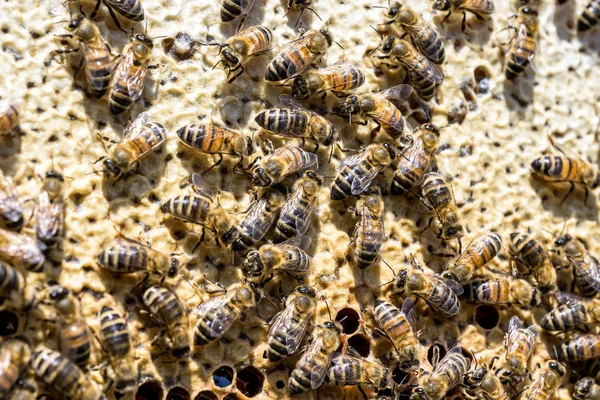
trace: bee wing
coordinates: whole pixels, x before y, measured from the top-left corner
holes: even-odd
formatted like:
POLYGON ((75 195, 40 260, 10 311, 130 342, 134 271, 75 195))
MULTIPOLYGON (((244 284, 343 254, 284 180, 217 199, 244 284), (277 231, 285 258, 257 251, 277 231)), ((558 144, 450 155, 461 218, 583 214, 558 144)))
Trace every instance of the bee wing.
POLYGON ((137 116, 125 129, 123 133, 123 139, 130 138, 137 132, 138 132, 141 127, 142 126, 149 121, 151 115, 147 112, 143 112, 137 116))
POLYGON ((368 231, 372 237, 373 242, 382 244, 385 238, 384 225, 383 216, 378 216, 371 213, 368 208, 364 206, 362 212, 361 223, 364 229, 368 231))
POLYGON ((245 15, 245 14, 249 14, 248 13, 252 7, 254 0, 240 0, 240 3, 241 13, 245 15))
POLYGON ((299 347, 307 330, 309 318, 305 318, 297 323, 295 320, 294 310, 295 306, 292 302, 286 308, 278 317, 269 331, 270 336, 276 332, 282 330, 286 333, 286 349, 288 354, 294 354, 299 347))
POLYGON ((270 218, 263 218, 265 214, 265 209, 268 201, 263 197, 259 202, 245 217, 241 224, 241 229, 243 230, 251 236, 253 240, 257 241, 263 238, 272 225, 273 220, 270 218))
POLYGON ((445 279, 440 277, 439 280, 447 286, 458 296, 463 295, 464 291, 463 287, 457 282, 453 280, 445 279))
MULTIPOLYGON (((303 36, 295 40, 283 45, 280 49, 279 54, 286 53, 288 54, 300 52, 300 51, 306 44, 310 36, 306 35, 308 36, 303 36)), ((291 78, 296 76, 303 72, 303 70, 297 70, 298 67, 292 62, 290 62, 287 69, 287 77, 291 78)))
POLYGON ((523 325, 522 321, 516 316, 514 316, 510 319, 509 324, 508 330, 507 332, 509 336, 510 336, 519 329, 521 329, 523 325))
POLYGON ((402 85, 397 85, 376 93, 380 96, 391 101, 401 102, 407 100, 413 90, 412 86, 407 84, 400 84, 402 85))
POLYGON ((280 244, 284 244, 289 245, 300 248, 301 250, 305 251, 310 247, 311 241, 312 241, 310 237, 305 235, 301 235, 299 236, 295 236, 285 241, 280 243, 280 244))
POLYGON ((351 189, 351 193, 354 195, 362 194, 368 189, 371 183, 380 171, 382 169, 378 166, 377 168, 373 168, 366 173, 359 176, 355 176, 352 182, 351 189))
POLYGON ((147 70, 147 66, 135 67, 134 64, 134 59, 133 52, 129 51, 123 59, 116 70, 113 82, 123 81, 127 83, 128 93, 131 98, 135 102, 141 95, 141 89, 143 86, 147 70))
POLYGON ((286 94, 280 94, 279 99, 280 103, 281 103, 288 107, 292 109, 300 109, 305 110, 312 113, 309 109, 299 102, 297 99, 290 95, 286 94))
POLYGON ((13 190, 10 184, 7 180, 3 178, 0 171, 0 213, 11 217, 14 215, 15 219, 18 218, 18 214, 22 213, 21 205, 18 199, 15 195, 13 190))
POLYGON ((64 204, 62 200, 58 200, 53 203, 51 203, 46 192, 43 192, 40 196, 38 203, 37 224, 37 230, 45 236, 47 237, 51 236, 55 236, 58 234, 60 227, 60 221, 62 214, 64 204))
MULTIPOLYGON (((347 77, 351 77, 350 81, 350 85, 354 85, 358 81, 364 80, 364 76, 357 74, 353 77, 352 68, 348 68, 350 66, 362 71, 362 65, 358 63, 354 63, 350 64, 342 61, 340 61, 322 70, 328 74, 335 75, 338 79, 340 81, 344 82, 347 77)), ((334 88, 333 83, 337 80, 329 80, 330 85, 324 85, 317 91, 320 93, 334 88)), ((316 69, 316 73, 320 72, 316 69)))
MULTIPOLYGON (((324 362, 320 363, 320 362, 314 364, 311 370, 310 381, 311 379, 311 386, 314 390, 321 386, 326 376, 327 369, 329 365, 332 358, 332 354, 327 354, 327 358, 324 362)), ((320 340, 316 340, 304 356, 302 360, 308 359, 312 360, 321 358, 319 354, 320 352, 320 340)))
MULTIPOLYGON (((516 40, 515 38, 515 43, 520 43, 526 40, 528 33, 527 26, 523 23, 521 23, 518 30, 516 40)), ((528 58, 518 57, 514 57, 515 64, 519 65, 523 65, 526 61, 533 62, 533 61, 536 51, 533 51, 528 58)))
POLYGON ((402 306, 401 311, 406 319, 409 323, 413 329, 415 329, 417 320, 417 315, 416 311, 415 302, 412 298, 408 297, 404 300, 402 306))
POLYGON ((196 173, 192 173, 192 186, 195 192, 202 196, 212 198, 215 196, 213 191, 210 188, 207 181, 200 175, 196 173))
POLYGON ((559 303, 565 305, 573 305, 584 302, 587 302, 587 299, 584 298, 571 293, 563 292, 559 292, 554 295, 559 303))
POLYGON ((300 236, 304 235, 309 228, 311 224, 312 218, 311 218, 314 208, 309 205, 305 209, 300 208, 302 192, 298 190, 299 191, 295 191, 281 209, 280 214, 281 215, 295 216, 296 227, 297 231, 300 236))
POLYGON ((575 262, 574 264, 577 274, 583 277, 584 280, 597 291, 600 291, 600 265, 598 262, 590 253, 586 252, 584 255, 584 262, 575 262), (587 267, 585 266, 587 263, 587 267))
POLYGON ((340 172, 343 168, 348 167, 350 168, 362 161, 364 158, 364 153, 362 152, 349 157, 347 157, 341 160, 336 168, 336 171, 340 172))
MULTIPOLYGON (((408 25, 402 26, 410 36, 412 41, 415 46, 420 48, 419 44, 413 39, 419 37, 431 37, 429 30, 434 30, 433 34, 439 35, 436 28, 429 22, 420 16, 419 15, 420 23, 412 25, 408 25)), ((437 62, 441 61, 440 53, 438 52, 432 60, 432 61, 437 62)))
POLYGON ((210 325, 211 333, 213 337, 221 335, 227 331, 235 321, 237 318, 237 313, 227 313, 223 312, 223 306, 228 303, 232 295, 233 294, 225 294, 209 300, 202 304, 199 309, 199 314, 203 316, 212 311, 214 317, 210 325))
MULTIPOLYGON (((97 40, 92 43, 88 44, 81 42, 84 64, 85 62, 85 66, 90 65, 90 59, 94 59, 96 55, 100 56, 101 55, 108 54, 110 57, 110 52, 107 47, 105 43, 101 40, 97 40)), ((101 90, 105 89, 104 85, 104 81, 101 79, 96 79, 89 82, 94 89, 101 90)), ((115 61, 111 61, 109 67, 112 73, 114 62, 115 61)))

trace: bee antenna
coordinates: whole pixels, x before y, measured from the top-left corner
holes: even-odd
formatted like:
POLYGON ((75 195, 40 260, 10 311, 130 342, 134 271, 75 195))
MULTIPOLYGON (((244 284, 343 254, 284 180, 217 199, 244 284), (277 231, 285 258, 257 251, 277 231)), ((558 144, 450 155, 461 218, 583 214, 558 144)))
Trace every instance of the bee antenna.
POLYGON ((212 68, 213 71, 219 64, 220 62, 221 64, 222 60, 219 60, 212 68))
MULTIPOLYGON (((383 38, 383 33, 378 30, 377 28, 372 25, 368 25, 378 34, 379 34, 381 40, 383 41, 384 37, 383 38)), ((382 7, 380 8, 384 8, 386 7, 382 7)))
POLYGON ((342 49, 344 49, 344 47, 338 42, 334 40, 333 42, 337 45, 342 49))
POLYGON ((322 299, 325 303, 328 311, 328 316, 329 314, 330 321, 333 321, 332 314, 331 316, 331 311, 329 305, 327 301, 323 296, 322 299))
POLYGON ((381 257, 381 262, 383 263, 390 269, 394 276, 396 276, 396 274, 393 268, 382 258, 381 257))
POLYGON ((393 279, 380 285, 379 286, 379 287, 383 287, 388 285, 394 282, 395 279, 393 279))
POLYGON ((369 8, 380 9, 386 9, 389 7, 379 6, 369 6, 369 8))

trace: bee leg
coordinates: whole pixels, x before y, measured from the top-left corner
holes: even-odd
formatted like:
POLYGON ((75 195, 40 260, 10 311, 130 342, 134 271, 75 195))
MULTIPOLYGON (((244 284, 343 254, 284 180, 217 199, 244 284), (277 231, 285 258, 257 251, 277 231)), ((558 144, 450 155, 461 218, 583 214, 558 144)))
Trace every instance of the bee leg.
POLYGON ((373 119, 374 123, 375 121, 376 127, 371 130, 370 135, 370 140, 373 141, 373 140, 376 136, 379 131, 381 130, 381 126, 378 121, 374 120, 373 119))
POLYGON ((587 202, 589 195, 589 191, 587 187, 585 187, 584 190, 585 190, 584 201, 584 205, 587 206, 587 202))
POLYGON ((102 0, 98 0, 96 4, 94 9, 91 14, 90 17, 91 20, 95 21, 95 19, 99 10, 99 8, 101 4, 102 0))
POLYGON ((203 175, 205 174, 215 167, 220 166, 223 160, 223 156, 222 154, 218 154, 219 158, 217 162, 212 165, 212 166, 200 174, 203 175))
POLYGON ((461 31, 464 33, 466 29, 466 12, 463 11, 462 16, 463 14, 461 26, 461 31))
MULTIPOLYGON (((227 83, 231 83, 235 81, 244 71, 245 70, 243 66, 240 65, 239 68, 234 69, 237 70, 239 70, 239 72, 235 74, 230 78, 227 81, 227 83)), ((229 70, 228 75, 231 74, 232 71, 235 71, 233 70, 229 70)))
MULTIPOLYGON (((570 183, 570 188, 567 193, 563 198, 560 204, 561 207, 563 204, 573 191, 575 186, 576 185, 572 182, 568 182, 570 183)), ((585 199, 587 202, 587 197, 588 193, 586 192, 586 196, 585 199)), ((585 190, 587 191, 587 189, 585 190)))
POLYGON ((192 252, 193 254, 196 250, 204 240, 205 238, 205 228, 202 228, 202 232, 200 237, 198 241, 192 250, 192 252))
POLYGON ((440 24, 442 28, 444 27, 444 23, 446 22, 452 13, 451 9, 445 16, 441 22, 440 24))

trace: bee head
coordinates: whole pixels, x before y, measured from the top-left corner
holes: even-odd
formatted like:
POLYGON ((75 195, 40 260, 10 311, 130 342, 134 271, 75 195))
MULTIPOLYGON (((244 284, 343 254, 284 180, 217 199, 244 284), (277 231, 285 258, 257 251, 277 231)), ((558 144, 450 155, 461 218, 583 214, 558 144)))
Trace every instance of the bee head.
POLYGON ((240 60, 235 51, 230 50, 232 49, 224 48, 221 53, 221 58, 224 64, 229 68, 234 68, 240 64, 240 60))
POLYGON ((134 35, 134 39, 144 44, 150 48, 151 49, 152 49, 154 45, 151 39, 149 38, 145 35, 141 33, 138 33, 134 35))
POLYGON ((436 0, 433 5, 433 9, 436 10, 442 11, 446 11, 450 9, 451 5, 449 0, 436 0))
POLYGON ((522 14, 536 16, 538 15, 538 11, 533 8, 528 6, 521 7, 521 10, 520 10, 522 14))
POLYGON ((413 391, 413 392, 410 398, 412 400, 429 400, 429 397, 425 391, 422 387, 416 387, 413 391))
POLYGON ((264 266, 261 259, 258 251, 254 250, 248 253, 243 263, 243 268, 247 276, 253 277, 262 275, 264 270, 264 266))
POLYGON ((237 227, 233 226, 232 225, 231 229, 221 236, 221 242, 226 245, 228 245, 238 238, 239 234, 237 227))
POLYGON ((307 170, 304 175, 312 180, 316 181, 320 184, 318 185, 322 185, 323 181, 322 177, 316 172, 312 170, 307 170))
POLYGON ((327 42, 327 46, 329 47, 332 45, 333 41, 332 37, 328 30, 324 29, 320 29, 319 32, 327 42))
POLYGON ((445 279, 454 281, 458 281, 457 280, 456 276, 452 273, 448 271, 444 271, 441 276, 445 279))
MULTIPOLYGON (((594 383, 594 379, 589 377, 585 377, 576 382, 574 389, 574 398, 579 399, 585 399, 589 393, 594 383)), ((550 362, 553 363, 555 362, 550 362)))
MULTIPOLYGON (((554 371, 561 377, 562 377, 566 374, 566 370, 564 366, 560 363, 555 361, 549 361, 548 366, 548 368, 554 371)), ((591 380, 591 382, 593 385, 593 379, 592 381, 591 378, 587 378, 591 380)))
POLYGON ((47 172, 44 181, 43 185, 44 189, 50 194, 55 196, 60 194, 62 190, 64 181, 64 177, 57 171, 52 170, 47 172))
POLYGON ((443 240, 457 239, 463 236, 464 229, 461 224, 455 222, 449 221, 445 221, 442 225, 442 230, 440 236, 443 240))
POLYGON ((531 292, 531 298, 529 306, 532 307, 536 307, 540 305, 541 303, 541 295, 538 289, 534 287, 532 287, 531 292))
POLYGON ((302 294, 306 295, 312 298, 316 298, 316 291, 315 289, 311 287, 307 287, 303 285, 296 287, 296 291, 297 291, 302 294))
POLYGON ((263 167, 258 167, 253 170, 252 178, 253 184, 258 185, 256 186, 266 187, 270 186, 272 182, 272 180, 267 174, 263 167))
POLYGON ((336 127, 331 126, 330 131, 323 143, 325 146, 329 146, 330 145, 335 141, 337 141, 337 130, 334 128, 336 127))
POLYGON ((395 19, 399 12, 402 7, 401 3, 399 2, 395 2, 391 3, 385 14, 386 17, 390 19, 395 19))
POLYGON ((54 301, 60 301, 64 299, 69 296, 70 292, 69 290, 63 287, 57 287, 50 292, 50 298, 54 301))
POLYGON ((103 164, 106 170, 110 177, 116 179, 122 175, 122 171, 112 159, 107 159, 103 161, 103 164))
POLYGON ((357 95, 353 95, 348 97, 346 101, 343 104, 341 108, 342 113, 346 115, 355 114, 360 113, 359 98, 357 95))
POLYGON ((77 30, 80 26, 82 21, 83 21, 84 17, 82 14, 75 14, 69 22, 67 28, 69 31, 73 31, 77 30))
POLYGON ((386 149, 392 161, 393 160, 396 158, 396 152, 393 145, 390 143, 387 142, 382 145, 386 148, 386 149))
POLYGON ((395 281, 394 285, 397 293, 403 293, 405 290, 405 288, 407 276, 408 271, 405 269, 401 269, 403 270, 400 270, 395 280, 395 281))
POLYGON ((564 235, 555 240, 554 244, 558 247, 560 246, 561 247, 565 245, 567 243, 572 240, 572 237, 570 235, 566 234, 567 235, 564 235))
POLYGON ((181 347, 177 346, 173 347, 171 351, 171 356, 179 359, 186 358, 189 356, 190 352, 190 347, 188 343, 187 342, 187 338, 183 339, 183 336, 181 342, 183 342, 181 347))
POLYGON ((381 53, 388 54, 390 53, 396 40, 396 36, 390 35, 384 40, 380 49, 381 53))
POLYGON ((591 189, 596 189, 599 185, 600 187, 600 174, 594 171, 590 171, 590 178, 588 183, 591 189))
POLYGON ((172 277, 176 276, 176 275, 179 270, 179 261, 175 258, 171 258, 171 265, 167 273, 167 276, 172 278, 172 277))
POLYGON ((292 84, 292 93, 293 97, 303 100, 309 98, 310 94, 308 90, 307 83, 303 76, 299 75, 293 79, 292 84))
POLYGON ((464 380, 465 384, 467 387, 472 389, 478 387, 487 373, 487 369, 483 367, 472 370, 469 374, 468 373, 464 380))

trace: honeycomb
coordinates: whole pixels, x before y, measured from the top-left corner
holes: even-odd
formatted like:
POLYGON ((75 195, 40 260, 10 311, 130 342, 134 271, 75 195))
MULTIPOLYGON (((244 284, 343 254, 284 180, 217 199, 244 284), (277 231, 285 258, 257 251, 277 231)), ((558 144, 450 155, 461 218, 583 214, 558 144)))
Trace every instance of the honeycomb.
MULTIPOLYGON (((164 280, 163 285, 173 290, 189 312, 190 331, 198 322, 197 305, 210 298, 211 281, 230 288, 242 281, 241 258, 232 259, 231 249, 216 246, 210 237, 194 250, 201 234, 200 228, 163 216, 161 202, 191 189, 182 187, 192 173, 208 169, 217 159, 183 147, 174 131, 185 124, 213 121, 258 137, 253 119, 260 110, 279 103, 278 96, 290 89, 267 84, 263 78, 269 56, 255 56, 235 83, 226 84, 226 72, 217 66, 218 47, 199 45, 209 38, 221 43, 236 32, 238 22, 220 23, 218 1, 175 1, 143 0, 147 20, 135 24, 123 22, 125 30, 146 31, 155 43, 151 61, 154 65, 142 96, 131 108, 132 118, 146 110, 169 130, 163 149, 144 157, 137 171, 111 185, 99 171, 110 142, 102 139, 118 140, 130 118, 110 115, 106 97, 99 100, 86 96, 69 58, 53 57, 69 19, 69 10, 59 0, 3 1, 1 8, 0 97, 19 100, 20 136, 1 138, 0 170, 13 181, 29 215, 33 212, 43 176, 49 169, 61 170, 67 180, 64 262, 42 274, 27 274, 27 285, 42 294, 52 280, 76 293, 90 328, 99 332, 98 311, 106 304, 126 314, 140 376, 136 399, 286 399, 288 377, 299 355, 272 364, 264 357, 269 320, 282 308, 280 296, 290 294, 298 282, 281 273, 265 286, 266 297, 220 340, 194 350, 190 358, 175 362, 163 353, 169 344, 163 329, 141 310, 132 292, 142 277, 138 274, 115 276, 97 266, 96 255, 119 235, 150 244, 154 250, 176 254, 183 266, 181 275, 164 280)), ((561 230, 585 239, 592 254, 600 254, 597 197, 593 192, 585 205, 579 189, 561 204, 568 186, 550 185, 531 178, 529 165, 534 158, 553 151, 546 135, 567 150, 578 154, 598 166, 599 30, 578 35, 574 26, 587 1, 544 2, 540 10, 540 50, 534 65, 517 81, 504 80, 503 29, 508 26, 519 4, 496 0, 496 12, 485 24, 467 15, 467 30, 462 32, 459 12, 440 26, 444 13, 431 13, 431 3, 408 0, 404 3, 434 22, 446 40, 445 78, 430 111, 433 122, 443 127, 436 163, 440 171, 450 179, 465 229, 465 243, 482 231, 490 229, 502 235, 505 248, 483 273, 509 269, 508 233, 527 230, 549 247, 561 230)), ((328 164, 324 148, 320 152, 320 172, 328 181, 319 192, 316 216, 307 234, 311 238, 312 270, 305 283, 317 286, 320 299, 313 326, 333 318, 343 323, 345 342, 365 358, 385 360, 391 349, 389 342, 373 333, 372 301, 379 296, 391 298, 392 271, 381 261, 362 271, 346 255, 357 220, 350 211, 355 199, 331 203, 328 186, 343 153, 337 152, 328 164)), ((516 315, 527 323, 538 323, 547 308, 526 309, 475 304, 462 298, 460 315, 444 320, 421 300, 417 301, 419 339, 423 349, 422 369, 429 370, 435 347, 443 354, 458 342, 473 351, 479 361, 503 354, 502 342, 511 316, 516 315)), ((340 60, 365 63, 366 83, 359 91, 377 91, 402 82, 398 73, 374 66, 367 54, 381 43, 379 34, 370 25, 384 31, 382 5, 370 0, 318 0, 301 17, 302 28, 327 26, 336 42, 322 59, 326 66, 340 60)), ((385 196, 385 242, 380 256, 394 269, 409 263, 412 255, 428 270, 439 273, 450 260, 439 255, 457 251, 436 237, 435 225, 426 230, 432 214, 415 195, 400 197, 385 196)), ((0 336, 11 336, 18 328, 34 343, 58 349, 54 307, 41 303, 28 318, 6 307, 0 314, 0 336)), ((226 157, 222 165, 204 176, 226 210, 239 221, 251 203, 255 189, 247 177, 230 173, 235 161, 226 157)), ((286 0, 256 0, 244 23, 269 26, 278 45, 298 37, 297 12, 286 13, 286 0)), ((356 149, 369 143, 370 126, 351 125, 341 117, 326 115, 339 130, 343 147, 356 149)), ((117 30, 105 6, 101 6, 95 22, 115 55, 129 42, 129 34, 117 30)), ((112 378, 106 354, 95 340, 86 374, 104 388, 112 378)), ((295 398, 363 399, 357 387, 323 387, 295 398)), ((543 333, 528 366, 535 378, 538 364, 552 356, 552 346, 565 339, 543 333)), ((570 399, 575 375, 568 373, 554 399, 570 399)), ((327 113, 338 100, 331 96, 311 99, 313 108, 327 113)), ((395 369, 394 379, 406 393, 408 378, 395 369)), ((559 287, 566 289, 572 279, 568 272, 559 272, 559 287)), ((56 398, 39 381, 36 398, 56 398)), ((83 10, 89 15, 97 2, 81 1, 83 10)), ((33 235, 35 220, 27 218, 24 232, 33 235)), ((375 182, 389 182, 392 171, 387 169, 375 182)), ((365 387, 371 399, 377 393, 365 387)))

